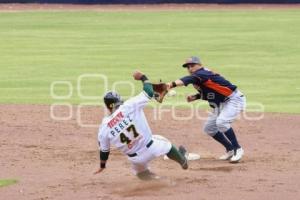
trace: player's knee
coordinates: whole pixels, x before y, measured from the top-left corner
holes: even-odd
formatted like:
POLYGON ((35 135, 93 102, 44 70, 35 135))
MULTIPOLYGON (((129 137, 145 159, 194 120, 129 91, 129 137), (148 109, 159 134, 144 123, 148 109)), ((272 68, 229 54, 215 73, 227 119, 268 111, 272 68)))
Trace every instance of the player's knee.
POLYGON ((211 125, 209 124, 205 124, 203 128, 203 132, 206 134, 210 136, 214 136, 216 133, 216 129, 215 131, 216 127, 215 128, 211 125))
POLYGON ((230 122, 229 122, 226 120, 221 119, 217 119, 216 122, 216 124, 218 131, 223 133, 227 131, 230 127, 230 122))

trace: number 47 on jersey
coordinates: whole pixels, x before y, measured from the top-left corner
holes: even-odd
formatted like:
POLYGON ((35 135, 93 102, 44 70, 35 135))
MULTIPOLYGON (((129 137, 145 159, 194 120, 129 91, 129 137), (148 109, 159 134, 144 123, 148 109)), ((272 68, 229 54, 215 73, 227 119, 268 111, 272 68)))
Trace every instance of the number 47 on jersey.
POLYGON ((129 126, 126 130, 130 133, 132 134, 134 139, 132 140, 130 140, 130 139, 126 134, 122 132, 120 135, 120 139, 121 143, 126 143, 129 149, 131 149, 137 140, 141 138, 140 136, 139 138, 140 135, 136 130, 135 126, 133 124, 129 126))

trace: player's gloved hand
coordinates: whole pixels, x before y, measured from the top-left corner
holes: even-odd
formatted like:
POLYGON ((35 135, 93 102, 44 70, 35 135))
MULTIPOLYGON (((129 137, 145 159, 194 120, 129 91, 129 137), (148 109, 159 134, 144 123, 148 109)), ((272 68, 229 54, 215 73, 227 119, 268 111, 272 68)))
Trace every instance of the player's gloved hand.
POLYGON ((144 74, 141 72, 137 70, 137 72, 136 70, 133 74, 133 78, 136 80, 141 80, 141 79, 144 74))
POLYGON ((152 83, 153 88, 154 92, 154 97, 157 102, 162 103, 165 96, 168 92, 168 87, 166 83, 165 83, 159 82, 161 83, 152 83))
POLYGON ((94 175, 101 173, 105 168, 99 168, 95 173, 94 171, 94 175))

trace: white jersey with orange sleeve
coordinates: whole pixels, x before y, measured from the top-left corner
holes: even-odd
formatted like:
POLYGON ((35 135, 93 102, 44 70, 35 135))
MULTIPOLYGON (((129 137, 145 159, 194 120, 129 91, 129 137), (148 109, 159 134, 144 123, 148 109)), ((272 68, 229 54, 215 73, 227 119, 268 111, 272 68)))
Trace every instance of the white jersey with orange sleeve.
POLYGON ((147 93, 143 91, 138 95, 126 101, 111 115, 104 118, 98 132, 98 139, 100 146, 100 150, 104 152, 109 152, 111 144, 118 149, 125 154, 130 154, 138 152, 146 146, 152 139, 152 133, 144 113, 143 109, 151 99, 147 94, 147 93))

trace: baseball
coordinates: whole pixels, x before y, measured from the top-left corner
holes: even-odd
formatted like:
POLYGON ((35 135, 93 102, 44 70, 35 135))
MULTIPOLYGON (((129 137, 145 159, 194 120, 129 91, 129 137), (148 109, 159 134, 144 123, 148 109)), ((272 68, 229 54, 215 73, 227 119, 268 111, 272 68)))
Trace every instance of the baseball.
POLYGON ((176 95, 176 91, 175 90, 171 90, 167 93, 169 97, 170 96, 175 96, 176 95))

